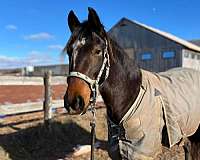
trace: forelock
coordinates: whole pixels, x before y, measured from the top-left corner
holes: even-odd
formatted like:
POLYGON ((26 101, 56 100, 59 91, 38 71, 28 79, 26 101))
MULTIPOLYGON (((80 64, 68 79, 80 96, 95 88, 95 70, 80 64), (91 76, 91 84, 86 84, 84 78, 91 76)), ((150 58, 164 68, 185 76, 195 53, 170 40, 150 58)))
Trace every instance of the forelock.
POLYGON ((69 52, 70 50, 71 48, 72 50, 72 46, 77 40, 81 40, 83 38, 89 39, 87 38, 92 37, 92 32, 94 32, 103 39, 103 37, 102 37, 96 33, 95 27, 94 29, 91 25, 90 27, 90 24, 87 22, 89 21, 85 21, 81 23, 79 28, 76 28, 73 32, 65 47, 63 51, 65 52, 69 52))

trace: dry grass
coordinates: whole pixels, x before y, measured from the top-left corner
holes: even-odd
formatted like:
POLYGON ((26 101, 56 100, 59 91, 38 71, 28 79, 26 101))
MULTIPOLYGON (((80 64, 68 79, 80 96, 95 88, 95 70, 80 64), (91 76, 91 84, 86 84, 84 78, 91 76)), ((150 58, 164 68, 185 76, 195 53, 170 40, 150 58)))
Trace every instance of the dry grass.
MULTIPOLYGON (((90 155, 89 153, 84 155, 81 157, 71 157, 71 153, 73 152, 73 148, 80 145, 90 144, 90 131, 89 120, 88 115, 80 116, 71 116, 67 115, 58 117, 54 119, 51 125, 51 130, 47 129, 42 122, 42 113, 35 113, 28 116, 27 115, 9 118, 0 124, 0 160, 46 160, 69 159, 85 159, 89 159, 90 155), (37 121, 32 121, 33 118, 37 121), (20 122, 26 122, 21 124, 20 122), (12 122, 9 120, 12 119, 12 122)), ((97 111, 97 139, 103 144, 101 148, 95 151, 95 159, 109 159, 106 151, 106 139, 107 135, 105 117, 105 109, 101 109, 97 111)))

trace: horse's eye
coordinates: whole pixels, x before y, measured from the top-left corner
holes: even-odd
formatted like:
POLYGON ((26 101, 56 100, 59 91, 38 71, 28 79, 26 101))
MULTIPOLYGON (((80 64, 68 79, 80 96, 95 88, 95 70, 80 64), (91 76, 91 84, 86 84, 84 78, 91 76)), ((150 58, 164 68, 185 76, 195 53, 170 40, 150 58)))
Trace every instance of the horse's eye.
POLYGON ((102 51, 101 50, 97 50, 96 53, 97 55, 101 55, 102 53, 102 51))

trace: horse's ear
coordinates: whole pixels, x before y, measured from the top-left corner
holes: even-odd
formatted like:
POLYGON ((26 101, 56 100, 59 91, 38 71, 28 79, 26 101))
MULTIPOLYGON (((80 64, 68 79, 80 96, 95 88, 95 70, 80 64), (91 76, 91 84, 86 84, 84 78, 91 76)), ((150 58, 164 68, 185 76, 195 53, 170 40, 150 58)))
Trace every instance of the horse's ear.
POLYGON ((73 32, 75 28, 79 27, 80 25, 80 23, 78 19, 72 10, 71 10, 68 15, 68 25, 70 29, 71 32, 73 32))
POLYGON ((92 28, 95 29, 96 33, 102 35, 100 34, 104 33, 104 29, 102 24, 101 23, 99 18, 96 12, 93 8, 89 7, 88 8, 89 13, 88 16, 88 21, 92 28))

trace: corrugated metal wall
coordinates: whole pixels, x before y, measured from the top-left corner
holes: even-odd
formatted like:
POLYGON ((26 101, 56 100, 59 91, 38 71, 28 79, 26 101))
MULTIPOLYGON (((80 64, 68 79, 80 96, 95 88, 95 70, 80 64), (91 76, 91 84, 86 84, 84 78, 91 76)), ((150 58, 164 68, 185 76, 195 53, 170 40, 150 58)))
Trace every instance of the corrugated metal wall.
POLYGON ((192 68, 198 70, 200 70, 200 53, 192 51, 187 49, 183 49, 182 52, 182 67, 188 68, 192 68))

